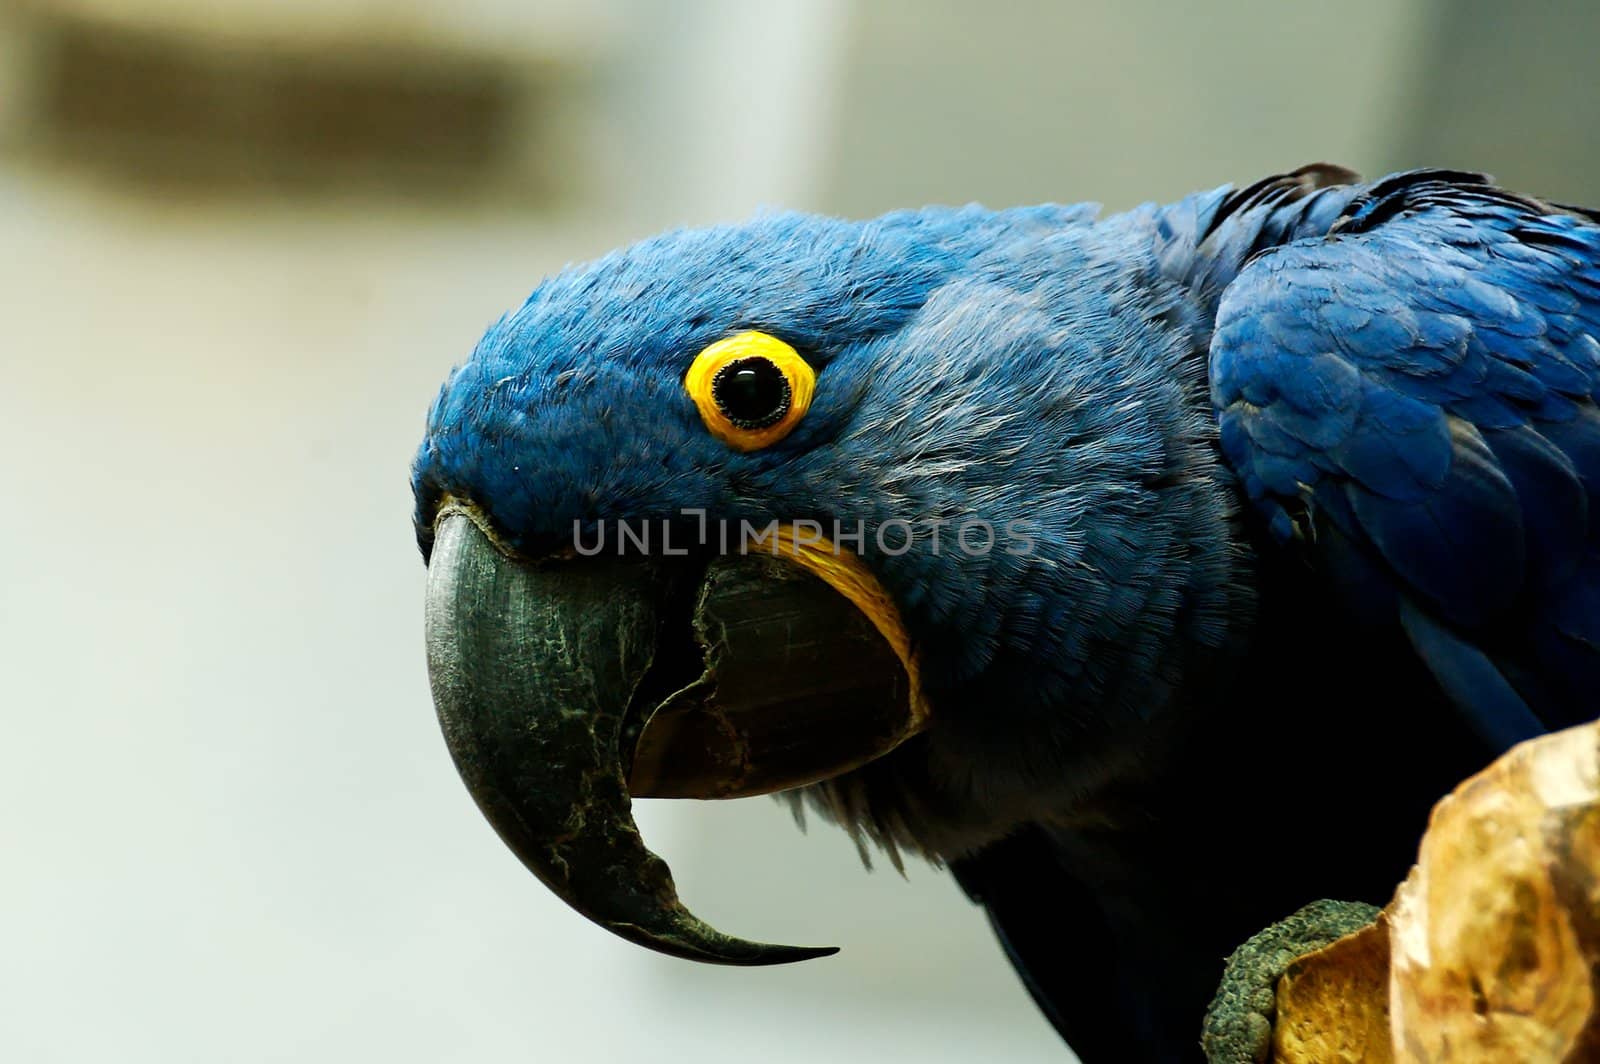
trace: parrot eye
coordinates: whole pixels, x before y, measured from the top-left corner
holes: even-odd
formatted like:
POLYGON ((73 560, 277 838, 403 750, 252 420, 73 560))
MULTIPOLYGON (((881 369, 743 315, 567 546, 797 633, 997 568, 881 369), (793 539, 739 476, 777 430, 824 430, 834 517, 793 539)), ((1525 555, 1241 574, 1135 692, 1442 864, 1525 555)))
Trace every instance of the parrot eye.
POLYGON ((772 361, 760 356, 751 356, 728 363, 715 373, 712 382, 712 394, 718 408, 736 426, 743 429, 759 430, 777 423, 790 408, 791 389, 781 370, 772 361))
POLYGON ((709 432, 739 451, 754 451, 786 437, 805 414, 814 391, 815 371, 790 345, 766 333, 749 331, 713 343, 699 353, 685 378, 685 388, 696 404, 709 432))

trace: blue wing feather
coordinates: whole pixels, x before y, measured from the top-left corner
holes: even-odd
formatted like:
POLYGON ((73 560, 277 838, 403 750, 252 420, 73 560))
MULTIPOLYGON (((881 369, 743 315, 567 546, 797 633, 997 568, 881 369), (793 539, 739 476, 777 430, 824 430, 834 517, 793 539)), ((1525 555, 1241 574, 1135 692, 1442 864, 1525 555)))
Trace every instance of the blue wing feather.
POLYGON ((1447 694, 1495 746, 1589 715, 1600 677, 1600 301, 1600 228, 1591 214, 1510 194, 1473 175, 1422 172, 1387 178, 1347 202, 1328 230, 1255 255, 1222 292, 1210 353, 1211 384, 1223 452, 1275 536, 1298 539, 1331 572, 1359 574, 1344 584, 1365 612, 1395 622, 1447 694))
POLYGON ((1502 749, 1544 733, 1546 725, 1529 707, 1526 700, 1505 677, 1502 671, 1482 650, 1450 631, 1410 600, 1401 600, 1399 616, 1404 630, 1418 654, 1427 662, 1446 694, 1459 705, 1466 707, 1482 738, 1493 747, 1502 749))

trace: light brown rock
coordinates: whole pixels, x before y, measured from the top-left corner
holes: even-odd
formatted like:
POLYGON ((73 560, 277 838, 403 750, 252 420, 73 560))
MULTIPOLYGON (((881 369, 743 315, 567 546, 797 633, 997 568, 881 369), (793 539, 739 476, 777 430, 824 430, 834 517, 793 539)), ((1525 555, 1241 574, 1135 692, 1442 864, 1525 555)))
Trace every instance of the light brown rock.
POLYGON ((1279 1064, 1484 1064, 1600 1061, 1600 724, 1588 724, 1521 744, 1437 804, 1413 869, 1378 922, 1295 961, 1277 984, 1272 1059, 1279 1064))
POLYGON ((1600 1061, 1600 1016, 1596 1016, 1595 982, 1600 966, 1600 730, 1589 724, 1521 744, 1436 806, 1415 867, 1390 906, 1392 1039, 1397 1062, 1600 1061))

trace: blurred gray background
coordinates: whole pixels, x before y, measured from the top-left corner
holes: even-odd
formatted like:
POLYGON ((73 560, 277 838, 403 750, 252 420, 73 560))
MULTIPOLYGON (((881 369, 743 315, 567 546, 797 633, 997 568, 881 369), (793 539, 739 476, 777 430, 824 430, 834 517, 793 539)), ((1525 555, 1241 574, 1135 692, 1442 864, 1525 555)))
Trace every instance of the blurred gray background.
POLYGON ((1400 0, 1288 4, 1014 3, 459 0, 451 5, 371 0, 42 0, 0 8, 0 460, 9 501, 0 531, 0 688, 6 736, 0 747, 0 1059, 19 1062, 412 1061, 1058 1061, 1068 1059, 953 883, 925 867, 864 873, 849 841, 820 825, 801 836, 776 803, 641 803, 640 821, 697 912, 730 931, 768 940, 841 944, 836 959, 752 972, 701 967, 648 955, 587 925, 548 895, 501 846, 457 782, 431 714, 421 647, 422 570, 410 532, 407 468, 433 390, 486 325, 555 268, 665 227, 739 219, 766 205, 863 215, 928 202, 1101 201, 1114 209, 1326 158, 1374 175, 1421 163, 1487 169, 1526 192, 1600 205, 1599 6, 1400 0))

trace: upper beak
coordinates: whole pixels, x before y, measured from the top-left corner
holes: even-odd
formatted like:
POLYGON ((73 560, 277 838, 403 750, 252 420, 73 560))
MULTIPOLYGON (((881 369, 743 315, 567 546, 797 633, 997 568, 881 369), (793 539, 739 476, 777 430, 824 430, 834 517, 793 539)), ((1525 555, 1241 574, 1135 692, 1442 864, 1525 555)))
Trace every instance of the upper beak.
POLYGON ((905 641, 883 638, 898 617, 868 616, 855 604, 866 571, 857 564, 795 565, 789 556, 737 555, 706 559, 619 557, 527 562, 498 549, 473 510, 448 505, 435 523, 426 602, 426 636, 434 701, 448 746, 468 789, 497 832, 529 869, 577 911, 628 940, 673 955, 717 963, 757 965, 808 959, 835 949, 760 944, 726 936, 694 917, 679 901, 667 865, 644 846, 631 815, 630 795, 717 798, 770 792, 830 778, 884 754, 921 728, 924 715, 905 641), (852 585, 805 570, 847 573, 852 585))

